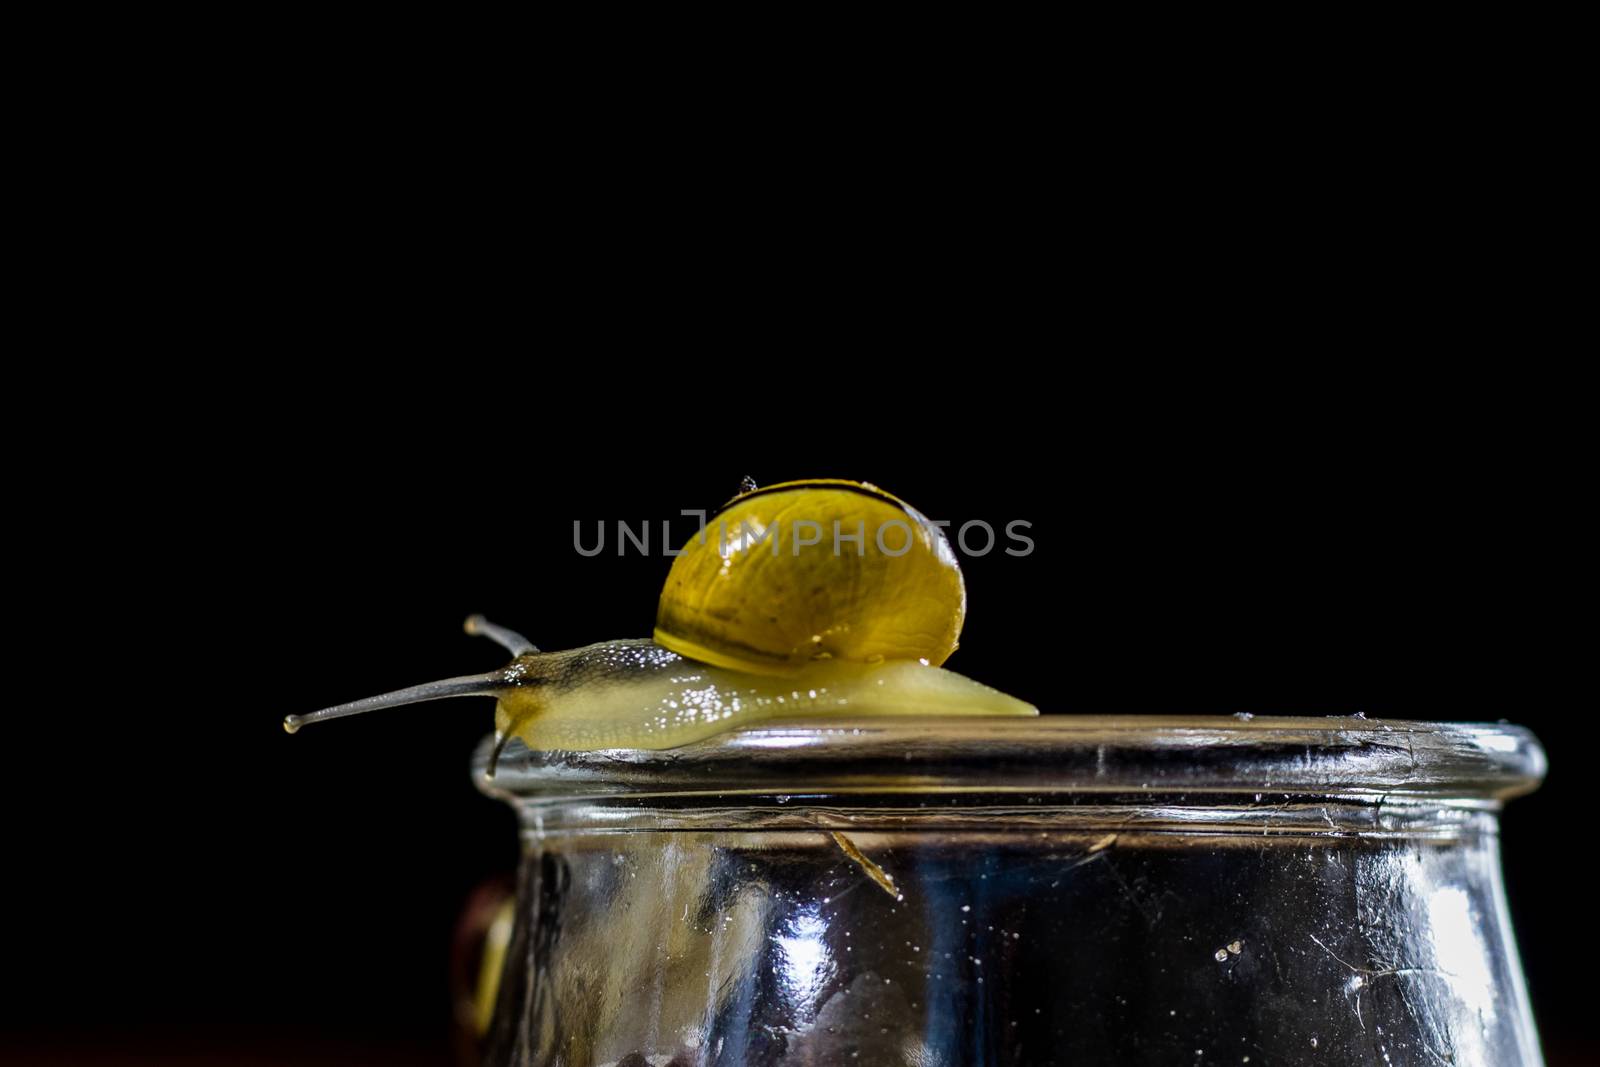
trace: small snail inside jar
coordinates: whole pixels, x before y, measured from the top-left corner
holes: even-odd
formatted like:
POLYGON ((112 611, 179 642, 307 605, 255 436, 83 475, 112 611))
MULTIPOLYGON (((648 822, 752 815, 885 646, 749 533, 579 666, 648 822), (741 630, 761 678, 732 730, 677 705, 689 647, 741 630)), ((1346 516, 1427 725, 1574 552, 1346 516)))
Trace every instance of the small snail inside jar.
POLYGON ((811 480, 749 490, 726 504, 676 556, 660 598, 653 637, 604 642, 566 651, 542 652, 524 637, 475 615, 467 620, 466 631, 492 638, 515 656, 502 670, 428 683, 284 720, 289 733, 308 723, 445 697, 489 695, 497 697, 495 759, 513 736, 536 750, 661 749, 687 744, 729 729, 768 720, 827 715, 1037 716, 1036 707, 941 667, 957 646, 965 612, 965 587, 957 560, 940 528, 901 500, 868 484, 839 480, 811 480))

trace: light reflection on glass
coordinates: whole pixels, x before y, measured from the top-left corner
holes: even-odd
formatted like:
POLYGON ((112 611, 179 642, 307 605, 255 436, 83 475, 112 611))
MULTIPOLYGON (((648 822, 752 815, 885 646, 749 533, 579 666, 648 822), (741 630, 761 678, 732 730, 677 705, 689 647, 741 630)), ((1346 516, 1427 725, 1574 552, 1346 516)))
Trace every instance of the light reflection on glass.
POLYGON ((799 1016, 809 1019, 815 1014, 817 997, 833 974, 834 966, 824 937, 828 925, 820 914, 820 905, 813 905, 793 916, 787 925, 785 933, 774 935, 773 940, 779 948, 779 976, 787 996, 799 1016))
POLYGON ((1495 1011, 1495 984, 1489 971, 1487 951, 1480 938, 1480 924, 1473 918, 1470 898, 1466 891, 1458 886, 1435 889, 1428 899, 1428 918, 1438 968, 1451 983, 1456 994, 1483 1020, 1492 1019, 1495 1011))

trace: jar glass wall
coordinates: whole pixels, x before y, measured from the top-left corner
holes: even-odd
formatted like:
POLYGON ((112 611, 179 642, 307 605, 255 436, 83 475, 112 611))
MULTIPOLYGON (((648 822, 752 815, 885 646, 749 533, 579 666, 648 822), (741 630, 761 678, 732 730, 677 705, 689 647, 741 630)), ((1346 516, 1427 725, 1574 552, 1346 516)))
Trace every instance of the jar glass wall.
POLYGON ((1496 831, 1498 804, 1538 785, 1545 759, 1531 735, 1515 727, 1334 719, 1056 716, 1030 720, 823 721, 758 726, 677 750, 548 753, 508 748, 494 780, 484 780, 485 747, 473 770, 483 789, 517 806, 525 835, 515 927, 488 1040, 488 1064, 755 1067, 780 1064, 965 1065, 1375 1064, 1537 1065, 1540 1061, 1502 891, 1496 831))

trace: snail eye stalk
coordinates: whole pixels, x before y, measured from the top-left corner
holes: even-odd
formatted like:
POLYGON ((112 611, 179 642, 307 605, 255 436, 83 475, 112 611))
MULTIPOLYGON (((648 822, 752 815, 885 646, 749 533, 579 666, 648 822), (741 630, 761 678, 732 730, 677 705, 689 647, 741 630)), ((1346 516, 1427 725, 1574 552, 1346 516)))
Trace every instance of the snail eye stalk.
POLYGON ((464 631, 470 635, 487 637, 503 647, 515 657, 540 651, 533 643, 516 631, 491 623, 480 614, 473 614, 466 619, 463 625, 464 631))
MULTIPOLYGON (((427 683, 301 715, 287 715, 283 726, 292 735, 304 725, 404 705, 462 696, 497 696, 526 682, 519 674, 505 669, 484 674, 464 676, 427 683)), ((517 657, 538 652, 537 647, 516 631, 488 622, 482 615, 475 614, 465 619, 464 630, 468 634, 490 638, 517 657)))
POLYGON ((385 694, 327 708, 304 715, 288 715, 284 721, 284 729, 292 735, 304 725, 403 705, 463 696, 496 696, 517 685, 508 679, 504 670, 484 674, 465 676, 426 683, 385 694))

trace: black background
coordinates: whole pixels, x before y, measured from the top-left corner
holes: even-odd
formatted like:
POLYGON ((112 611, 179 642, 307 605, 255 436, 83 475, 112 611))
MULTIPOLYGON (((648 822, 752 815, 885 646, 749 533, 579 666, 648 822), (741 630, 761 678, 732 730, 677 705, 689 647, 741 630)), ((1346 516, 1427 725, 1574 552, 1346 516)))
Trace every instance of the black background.
MULTIPOLYGON (((404 389, 296 394, 146 426, 125 455, 105 455, 94 509, 60 512, 52 534, 84 560, 44 628, 69 658, 22 718, 14 825, 30 862, 12 869, 4 1041, 22 1062, 451 1062, 447 961, 452 928, 471 889, 515 861, 512 815, 473 790, 466 760, 490 722, 486 699, 414 707, 284 735, 282 715, 499 664, 499 649, 461 633, 461 618, 478 610, 551 648, 648 633, 668 561, 657 554, 578 556, 572 524, 674 520, 675 539, 691 532, 679 508, 715 508, 748 473, 764 483, 811 475, 870 479, 943 520, 1030 521, 1033 555, 966 558, 969 620, 952 667, 1034 701, 1048 712, 1236 712, 1513 721, 1535 727, 1552 755, 1550 783, 1507 809, 1503 838, 1512 907, 1540 1024, 1554 1064, 1592 1062, 1582 987, 1567 980, 1574 919, 1586 898, 1575 854, 1589 727, 1571 689, 1579 637, 1559 605, 1574 595, 1573 466, 1561 458, 1571 427, 1558 415, 1510 419, 1520 401, 1482 388, 1470 401, 1449 374, 1405 384, 1390 370, 1328 360, 1292 386, 1275 370, 1181 372, 1129 359, 1130 381, 1093 380, 1002 343, 952 351, 937 362, 910 345, 882 355, 915 389, 855 376, 872 353, 810 348, 776 385, 740 373, 745 362, 788 358, 748 351, 629 364, 607 351, 487 365, 467 392, 437 388, 422 364, 404 389)), ((441 348, 441 361, 478 359, 464 342, 441 348)))
POLYGON ((517 856, 512 814, 473 789, 466 761, 491 722, 487 699, 414 707, 285 735, 282 716, 500 663, 499 650, 459 629, 477 611, 553 649, 649 633, 667 559, 575 553, 572 523, 654 523, 726 501, 742 478, 849 477, 876 482, 937 519, 1032 522, 1033 555, 965 559, 970 615, 952 668, 1033 701, 1047 712, 1248 712, 1517 722, 1535 728, 1551 755, 1548 784, 1506 809, 1503 848, 1513 917, 1550 1066, 1595 1063, 1587 800, 1593 712, 1591 390, 1581 389, 1569 314, 1590 300, 1570 269, 1575 139, 1555 109, 1563 69, 1548 62, 1519 102, 1499 43, 1457 47, 1435 23, 1408 41, 1382 27, 1393 70, 1378 72, 1365 39, 1295 86, 1299 38, 1231 58, 1204 48, 1162 85, 1141 30, 1104 75, 1078 63, 1100 40, 1009 70, 987 98, 943 68, 909 89, 847 86, 824 108, 807 76, 770 101, 700 75, 690 104, 655 85, 598 101, 611 64, 530 94, 522 35, 457 83, 433 71, 442 44, 386 49, 363 34, 329 44, 321 81, 287 48, 231 95, 212 91, 228 74, 141 71, 60 128, 95 158, 60 172, 67 204, 28 264, 41 338, 5 397, 12 654, 8 663, 0 1063, 451 1063, 449 941, 466 896, 517 856), (356 54, 395 66, 382 76, 357 70, 356 54), (1421 55, 1471 69, 1425 72, 1421 55))

